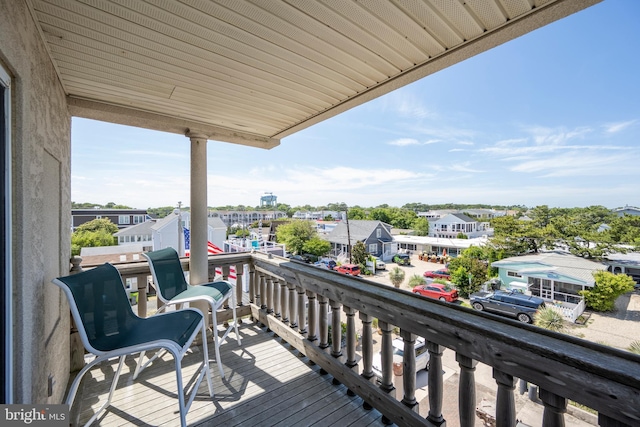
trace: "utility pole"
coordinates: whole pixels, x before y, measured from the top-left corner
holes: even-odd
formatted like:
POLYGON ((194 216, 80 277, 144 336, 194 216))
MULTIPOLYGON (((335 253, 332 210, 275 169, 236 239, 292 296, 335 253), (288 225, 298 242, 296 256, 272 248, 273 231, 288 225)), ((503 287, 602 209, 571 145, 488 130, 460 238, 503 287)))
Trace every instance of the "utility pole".
POLYGON ((183 235, 184 233, 182 228, 181 209, 181 201, 179 201, 178 204, 178 237, 177 242, 178 240, 178 246, 177 251, 180 257, 184 256, 184 252, 183 235))
POLYGON ((347 234, 348 242, 348 246, 347 248, 349 260, 350 265, 352 262, 352 256, 350 236, 350 232, 348 214, 348 207, 346 207, 345 213, 346 217, 347 234))

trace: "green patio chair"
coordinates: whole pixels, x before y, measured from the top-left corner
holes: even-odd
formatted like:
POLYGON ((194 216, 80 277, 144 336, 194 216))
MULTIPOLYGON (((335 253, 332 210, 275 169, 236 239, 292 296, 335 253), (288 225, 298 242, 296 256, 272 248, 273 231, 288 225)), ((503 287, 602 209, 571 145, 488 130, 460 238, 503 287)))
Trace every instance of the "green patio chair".
POLYGON ((90 270, 69 276, 54 279, 53 283, 61 288, 67 296, 72 314, 85 349, 97 357, 81 370, 71 385, 66 402, 71 407, 83 377, 92 367, 105 360, 119 357, 119 361, 106 402, 102 405, 85 425, 90 425, 110 403, 127 355, 153 350, 164 349, 174 357, 181 424, 186 427, 186 415, 194 399, 203 378, 206 376, 210 397, 214 396, 207 346, 203 344, 203 360, 199 368, 187 384, 193 384, 186 404, 181 367, 183 358, 196 336, 201 332, 203 343, 207 341, 203 313, 195 308, 160 314, 143 319, 133 313, 119 270, 107 263, 90 270))
MULTIPOLYGON (((238 345, 241 345, 241 338, 237 327, 235 286, 227 281, 218 281, 194 286, 187 283, 180 259, 175 249, 170 247, 142 254, 148 259, 154 282, 156 286, 157 297, 166 305, 159 310, 163 310, 169 306, 200 301, 206 301, 210 306, 211 310, 216 359, 221 377, 225 377, 220 355, 219 347, 227 338, 231 330, 235 329, 238 345), (216 314, 217 310, 229 299, 233 314, 233 323, 228 326, 223 335, 219 337, 216 314)), ((141 364, 142 356, 137 363, 141 364)))

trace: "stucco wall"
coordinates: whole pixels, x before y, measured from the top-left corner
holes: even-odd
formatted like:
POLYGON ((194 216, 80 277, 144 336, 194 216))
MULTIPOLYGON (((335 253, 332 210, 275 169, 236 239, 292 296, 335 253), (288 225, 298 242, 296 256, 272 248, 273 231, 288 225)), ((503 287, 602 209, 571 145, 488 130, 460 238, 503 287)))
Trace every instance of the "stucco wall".
POLYGON ((57 403, 63 401, 69 370, 69 315, 68 306, 59 290, 50 283, 53 278, 68 273, 70 252, 70 120, 63 91, 30 13, 23 0, 0 0, 0 61, 12 76, 12 157, 12 229, 13 307, 14 311, 13 332, 14 402, 19 403, 57 403), (49 375, 53 377, 54 384, 51 397, 47 391, 49 375))

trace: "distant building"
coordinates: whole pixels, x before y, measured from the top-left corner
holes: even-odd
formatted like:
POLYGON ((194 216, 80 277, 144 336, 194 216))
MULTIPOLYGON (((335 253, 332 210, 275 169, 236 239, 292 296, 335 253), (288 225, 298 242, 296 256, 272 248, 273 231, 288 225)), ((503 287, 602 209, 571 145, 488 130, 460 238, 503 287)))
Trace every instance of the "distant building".
POLYGON ((626 205, 626 206, 614 209, 613 210, 618 216, 631 215, 637 216, 640 215, 640 208, 632 206, 626 205))
POLYGON ((134 225, 143 223, 151 218, 148 214, 146 209, 71 209, 73 231, 79 226, 87 222, 97 219, 108 219, 121 229, 134 225))
POLYGON ((250 211, 238 210, 209 210, 208 215, 210 218, 215 217, 219 217, 224 223, 228 227, 244 228, 247 227, 253 223, 260 221, 269 221, 283 219, 287 218, 287 214, 281 211, 267 210, 262 210, 258 211, 254 210, 250 211))
POLYGON ((354 244, 359 241, 365 244, 366 251, 372 255, 379 256, 384 260, 388 260, 398 251, 390 232, 391 226, 380 221, 368 220, 349 220, 351 221, 338 223, 332 231, 322 238, 330 242, 332 246, 331 253, 335 256, 339 256, 347 254, 351 251, 354 244))

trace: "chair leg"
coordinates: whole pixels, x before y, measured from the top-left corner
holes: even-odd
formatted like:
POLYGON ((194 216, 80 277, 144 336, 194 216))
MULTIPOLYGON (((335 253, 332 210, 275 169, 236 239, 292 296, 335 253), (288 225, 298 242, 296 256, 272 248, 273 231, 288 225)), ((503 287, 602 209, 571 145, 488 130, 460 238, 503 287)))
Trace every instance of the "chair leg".
MULTIPOLYGON (((182 427, 187 427, 186 418, 186 409, 184 392, 183 385, 181 367, 181 357, 173 353, 175 363, 175 367, 177 384, 177 391, 179 403, 180 418, 182 427)), ((206 347, 206 340, 204 343, 206 347)))
POLYGON ((100 408, 96 410, 93 416, 89 419, 85 425, 85 427, 90 425, 97 419, 104 409, 110 406, 111 400, 114 392, 117 386, 118 381, 125 361, 126 355, 124 355, 119 357, 119 363, 112 382, 108 396, 105 402, 101 406, 100 408))
POLYGON ((213 331, 214 345, 216 356, 216 361, 218 365, 221 377, 221 378, 225 378, 223 367, 221 361, 219 348, 220 344, 218 333, 217 323, 217 319, 215 307, 212 307, 212 319, 213 331))
POLYGON ((202 329, 203 355, 204 363, 203 370, 204 368, 207 380, 210 397, 214 398, 214 392, 212 380, 209 363, 208 349, 206 333, 206 329, 203 323, 202 329))
POLYGON ((240 347, 241 343, 241 338, 238 329, 238 324, 236 312, 236 307, 237 305, 235 288, 234 286, 231 291, 232 293, 232 306, 233 318, 234 326, 238 344, 240 347))

